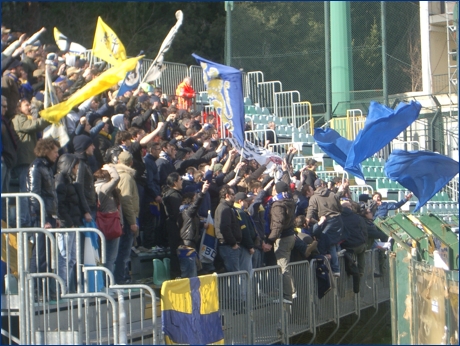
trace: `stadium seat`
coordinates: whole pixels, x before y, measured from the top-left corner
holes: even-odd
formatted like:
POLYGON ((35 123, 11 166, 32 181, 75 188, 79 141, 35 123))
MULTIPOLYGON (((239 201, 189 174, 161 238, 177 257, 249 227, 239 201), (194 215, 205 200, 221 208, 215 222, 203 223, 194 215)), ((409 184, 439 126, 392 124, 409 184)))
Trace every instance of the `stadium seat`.
POLYGON ((153 259, 153 281, 154 285, 159 286, 161 286, 163 282, 168 280, 169 278, 169 272, 167 276, 165 265, 160 259, 153 259))
POLYGON ((244 100, 244 102, 245 106, 249 106, 252 105, 252 102, 250 98, 249 97, 245 97, 244 100))
POLYGON ((261 113, 265 115, 270 115, 270 112, 268 108, 264 107, 261 108, 261 113))

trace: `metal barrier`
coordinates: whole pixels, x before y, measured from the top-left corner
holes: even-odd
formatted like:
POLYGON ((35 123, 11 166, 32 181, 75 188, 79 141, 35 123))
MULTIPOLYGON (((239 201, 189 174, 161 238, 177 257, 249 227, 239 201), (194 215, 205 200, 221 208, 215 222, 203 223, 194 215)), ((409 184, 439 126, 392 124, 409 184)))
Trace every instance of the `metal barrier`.
POLYGON ((359 195, 362 194, 368 194, 372 195, 374 191, 373 187, 369 185, 351 185, 350 184, 349 189, 353 195, 354 195, 353 200, 358 200, 359 195))
POLYGON ((203 70, 201 66, 195 65, 191 65, 189 68, 189 76, 191 77, 192 83, 193 88, 197 94, 201 92, 203 92, 207 91, 207 89, 204 83, 203 76, 203 70))
POLYGON ((293 125, 300 129, 305 129, 306 133, 313 135, 314 133, 314 121, 312 111, 312 106, 310 102, 306 101, 296 102, 293 105, 293 125))
POLYGON ((244 271, 239 272, 218 274, 218 288, 220 312, 224 334, 224 339, 226 344, 248 344, 252 343, 251 337, 253 334, 251 330, 251 323, 248 315, 252 305, 252 298, 250 286, 250 280, 248 272, 244 271))
POLYGON ((346 116, 347 120, 347 139, 351 140, 355 139, 358 133, 364 126, 366 118, 364 117, 361 109, 348 109, 347 112, 346 116))
POLYGON ((348 173, 345 171, 316 171, 316 174, 317 176, 325 181, 329 181, 337 177, 342 179, 343 182, 345 180, 343 179, 348 179, 348 173))
POLYGON ((269 144, 268 147, 269 150, 280 155, 285 155, 290 147, 293 146, 300 152, 302 148, 303 143, 299 142, 284 142, 282 143, 277 143, 269 144))
MULTIPOLYGON (((252 344, 270 344, 283 341, 283 337, 285 334, 285 320, 283 317, 283 308, 282 275, 280 266, 274 266, 270 267, 266 267, 253 270, 251 277, 252 281, 251 285, 252 289, 253 304, 252 315, 252 344)), ((225 339, 225 343, 230 343, 229 340, 225 339)))
POLYGON ((282 83, 279 81, 269 81, 267 82, 260 82, 257 84, 258 96, 258 102, 260 107, 264 107, 269 109, 270 113, 275 113, 275 107, 274 109, 275 99, 275 93, 282 91, 282 83))
POLYGON ((245 140, 250 142, 256 145, 262 146, 263 147, 267 140, 267 134, 268 132, 272 132, 276 142, 276 135, 274 130, 270 129, 263 129, 261 130, 257 130, 245 131, 245 140))
POLYGON ((252 101, 254 103, 258 103, 261 108, 263 106, 260 105, 259 90, 259 86, 258 88, 259 83, 265 82, 264 81, 264 77, 263 72, 259 71, 253 71, 246 74, 244 91, 245 90, 244 96, 249 97, 252 101))
POLYGON ((296 122, 294 116, 294 103, 300 102, 300 93, 297 91, 280 91, 274 93, 274 112, 278 117, 282 118, 286 118, 291 125, 297 127, 296 122))
POLYGON ((183 79, 189 75, 189 70, 187 65, 178 63, 164 62, 165 68, 160 77, 157 83, 161 86, 163 94, 171 95, 175 95, 177 87, 183 80, 183 79))
POLYGON ((292 307, 287 316, 286 322, 287 326, 287 338, 308 331, 314 334, 313 307, 311 303, 313 301, 312 297, 313 295, 310 274, 311 270, 310 266, 310 262, 306 261, 296 262, 289 264, 290 269, 295 285, 297 296, 293 301, 292 307))

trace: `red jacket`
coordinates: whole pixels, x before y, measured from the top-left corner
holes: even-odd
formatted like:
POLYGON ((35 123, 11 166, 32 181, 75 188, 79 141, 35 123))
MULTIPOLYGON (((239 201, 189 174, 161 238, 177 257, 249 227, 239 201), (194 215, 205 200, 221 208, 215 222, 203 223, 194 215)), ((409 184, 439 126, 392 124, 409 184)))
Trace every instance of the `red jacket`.
POLYGON ((181 82, 178 86, 176 90, 177 100, 178 101, 177 105, 178 109, 182 109, 189 110, 192 106, 192 100, 195 96, 195 92, 193 88, 185 83, 186 82, 181 82))

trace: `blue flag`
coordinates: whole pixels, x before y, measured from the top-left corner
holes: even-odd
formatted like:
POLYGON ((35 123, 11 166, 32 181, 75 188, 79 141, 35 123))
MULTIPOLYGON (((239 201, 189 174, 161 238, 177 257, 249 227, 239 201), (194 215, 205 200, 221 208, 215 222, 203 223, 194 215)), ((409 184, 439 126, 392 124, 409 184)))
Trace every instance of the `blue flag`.
POLYGON ((127 91, 133 90, 138 88, 141 79, 142 59, 138 61, 135 69, 127 73, 122 85, 121 85, 117 94, 119 96, 121 96, 127 91))
POLYGON ((244 119, 244 107, 242 81, 242 75, 240 70, 227 66, 215 63, 200 57, 193 53, 192 55, 202 67, 204 84, 208 87, 208 96, 210 103, 218 113, 225 128, 232 133, 232 135, 243 148, 244 146, 244 130, 245 126, 244 119))
POLYGON ((355 166, 376 153, 388 144, 413 122, 416 120, 421 109, 421 104, 413 100, 409 104, 402 102, 394 110, 372 100, 370 105, 369 112, 365 122, 364 128, 359 132, 348 153, 345 168, 347 169, 355 166))
POLYGON ((161 289, 161 299, 162 329, 164 333, 166 344, 186 344, 193 345, 224 344, 224 336, 219 311, 219 304, 217 275, 213 274, 164 282, 161 289))
POLYGON ((394 150, 391 154, 386 163, 384 169, 386 176, 390 179, 396 181, 413 193, 418 199, 417 204, 414 213, 427 202, 451 180, 455 175, 459 173, 459 163, 448 157, 436 153, 425 151, 414 151, 394 150))
POLYGON ((353 141, 348 140, 340 135, 339 133, 334 130, 330 128, 325 129, 319 128, 315 128, 314 137, 315 141, 326 154, 333 159, 348 172, 361 179, 365 180, 363 175, 362 168, 360 163, 353 167, 349 168, 345 168, 345 164, 347 159, 348 153, 353 143, 353 141))

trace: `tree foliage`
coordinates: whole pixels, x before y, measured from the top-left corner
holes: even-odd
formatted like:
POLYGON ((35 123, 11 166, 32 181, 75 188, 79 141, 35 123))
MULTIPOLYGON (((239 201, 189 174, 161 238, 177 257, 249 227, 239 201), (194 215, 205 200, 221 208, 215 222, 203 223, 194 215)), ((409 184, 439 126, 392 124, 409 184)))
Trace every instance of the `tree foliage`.
POLYGON ((136 56, 142 49, 148 58, 154 59, 163 40, 171 28, 176 23, 175 12, 180 9, 184 14, 184 21, 169 52, 165 55, 165 60, 188 64, 197 64, 190 54, 194 52, 216 62, 223 63, 224 32, 225 24, 225 12, 223 3, 217 2, 3 2, 2 7, 2 24, 16 31, 32 34, 44 26, 48 29, 41 42, 48 43, 54 43, 53 28, 56 27, 71 40, 91 49, 98 15, 117 33, 129 56, 136 56))

